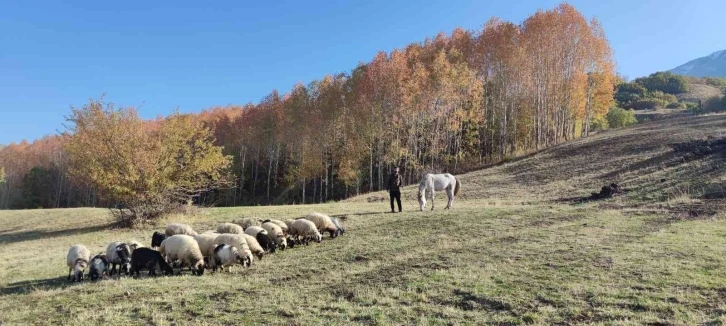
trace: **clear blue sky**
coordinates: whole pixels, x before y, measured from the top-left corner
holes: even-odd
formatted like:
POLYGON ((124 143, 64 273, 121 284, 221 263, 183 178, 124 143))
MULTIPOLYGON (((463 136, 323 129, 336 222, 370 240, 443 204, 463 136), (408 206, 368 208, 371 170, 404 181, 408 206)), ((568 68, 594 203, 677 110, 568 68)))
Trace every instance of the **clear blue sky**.
MULTIPOLYGON (((428 3, 378 0, 334 2, 330 1, 270 1, 265 4, 250 4, 258 1, 56 1, 2 0, 0 4, 0 144, 34 139, 60 131, 70 105, 80 106, 89 99, 107 92, 107 99, 121 105, 141 106, 140 111, 145 118, 168 114, 177 107, 184 112, 199 111, 210 106, 256 102, 275 88, 285 93, 296 81, 308 82, 329 73, 349 71, 360 61, 368 62, 379 49, 388 51, 460 27, 477 30, 492 16, 519 23, 538 9, 550 9, 561 1, 510 1, 451 0, 428 3)), ((595 16, 602 22, 614 50, 619 72, 631 78, 673 68, 692 59, 726 48, 726 38, 723 33, 726 0, 689 1, 586 1, 569 1, 588 18, 595 16)))

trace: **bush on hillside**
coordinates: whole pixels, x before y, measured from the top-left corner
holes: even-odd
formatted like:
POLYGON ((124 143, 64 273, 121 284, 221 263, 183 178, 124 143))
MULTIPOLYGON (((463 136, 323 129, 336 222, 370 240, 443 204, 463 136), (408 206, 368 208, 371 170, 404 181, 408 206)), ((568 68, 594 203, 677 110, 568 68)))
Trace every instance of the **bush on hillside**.
POLYGON ((686 79, 682 76, 667 72, 657 72, 646 77, 640 77, 633 82, 641 85, 651 92, 660 91, 665 93, 674 94, 684 93, 688 91, 688 85, 686 79))
POLYGON ((116 216, 123 225, 130 226, 160 217, 208 190, 221 188, 227 184, 227 169, 231 163, 231 157, 223 155, 221 146, 214 146, 213 133, 199 120, 190 115, 176 113, 164 119, 144 122, 133 108, 114 109, 113 104, 99 101, 92 101, 80 109, 72 108, 72 115, 67 119, 70 123, 67 147, 72 175, 95 187, 111 201, 117 203, 116 216))
POLYGON ((695 104, 689 107, 689 111, 695 114, 703 114, 721 112, 726 110, 725 100, 720 97, 714 97, 709 98, 701 103, 701 105, 695 104))
POLYGON ((671 109, 679 109, 677 110, 686 109, 687 107, 687 105, 683 103, 679 102, 672 102, 666 106, 666 108, 671 109))
POLYGON ((705 84, 718 87, 725 87, 726 85, 726 78, 709 77, 705 77, 704 80, 705 84))
POLYGON ((608 121, 605 117, 599 117, 594 119, 591 123, 590 130, 593 131, 600 131, 605 130, 609 128, 608 121))
POLYGON ((612 107, 606 116, 609 127, 614 128, 618 128, 629 127, 633 125, 638 122, 636 121, 634 110, 627 110, 617 107, 612 107))
POLYGON ((630 106, 626 106, 626 108, 638 110, 655 110, 659 108, 665 108, 669 103, 665 101, 657 99, 651 98, 644 99, 633 102, 630 106))

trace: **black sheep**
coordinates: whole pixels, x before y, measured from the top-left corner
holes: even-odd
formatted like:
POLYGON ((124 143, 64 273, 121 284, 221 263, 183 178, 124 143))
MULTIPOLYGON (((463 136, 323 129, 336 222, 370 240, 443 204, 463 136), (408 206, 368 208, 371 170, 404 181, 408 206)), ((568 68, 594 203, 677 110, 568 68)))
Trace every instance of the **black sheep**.
POLYGON ((165 240, 167 237, 164 233, 156 232, 154 232, 152 236, 151 245, 152 248, 158 248, 161 244, 161 242, 165 240))
POLYGON ((160 269, 165 275, 173 275, 173 268, 167 263, 159 252, 149 248, 139 248, 134 251, 131 256, 131 269, 133 274, 138 277, 140 274, 140 270, 145 269, 149 271, 149 276, 156 276, 156 268, 160 269))
POLYGON ((259 232, 255 237, 258 242, 265 252, 274 253, 276 250, 277 246, 274 240, 271 239, 268 235, 263 233, 264 232, 259 232))
POLYGON ((108 268, 109 264, 105 254, 100 254, 95 256, 91 259, 90 266, 89 276, 92 281, 96 281, 108 274, 108 268))

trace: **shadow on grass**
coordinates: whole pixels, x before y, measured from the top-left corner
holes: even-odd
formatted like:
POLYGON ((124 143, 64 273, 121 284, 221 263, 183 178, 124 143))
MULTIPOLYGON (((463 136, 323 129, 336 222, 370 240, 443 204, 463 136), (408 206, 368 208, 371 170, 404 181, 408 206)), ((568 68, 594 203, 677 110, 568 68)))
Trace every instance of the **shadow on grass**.
POLYGON ((77 284, 67 279, 67 275, 61 276, 47 279, 31 280, 7 284, 8 286, 0 289, 0 294, 4 295, 15 294, 22 294, 31 292, 37 289, 45 290, 50 289, 63 289, 77 284))
POLYGON ((77 235, 94 232, 97 232, 110 229, 116 225, 115 223, 84 227, 60 230, 48 231, 31 231, 8 233, 0 234, 0 244, 7 244, 41 239, 46 238, 61 237, 77 235))

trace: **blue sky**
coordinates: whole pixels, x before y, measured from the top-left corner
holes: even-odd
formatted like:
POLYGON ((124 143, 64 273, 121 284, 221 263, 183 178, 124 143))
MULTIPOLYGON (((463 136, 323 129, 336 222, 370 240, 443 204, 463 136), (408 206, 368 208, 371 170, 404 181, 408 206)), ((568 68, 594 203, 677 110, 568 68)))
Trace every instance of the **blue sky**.
MULTIPOLYGON (((183 112, 195 112, 211 106, 256 102, 275 88, 286 93, 298 80, 305 83, 329 73, 349 71, 359 62, 368 62, 379 49, 387 51, 460 27, 477 30, 492 16, 519 23, 538 9, 550 9, 561 1, 477 1, 451 0, 434 2, 373 0, 336 3, 329 1, 271 1, 267 4, 255 4, 251 1, 60 1, 0 0, 0 144, 34 139, 60 131, 70 105, 80 106, 106 92, 106 99, 121 105, 137 106, 145 118, 168 114, 178 107, 183 112)), ((685 62, 726 48, 723 25, 726 0, 682 1, 618 1, 569 1, 587 17, 597 17, 602 23, 613 48, 620 73, 632 78, 672 68, 685 62)))

